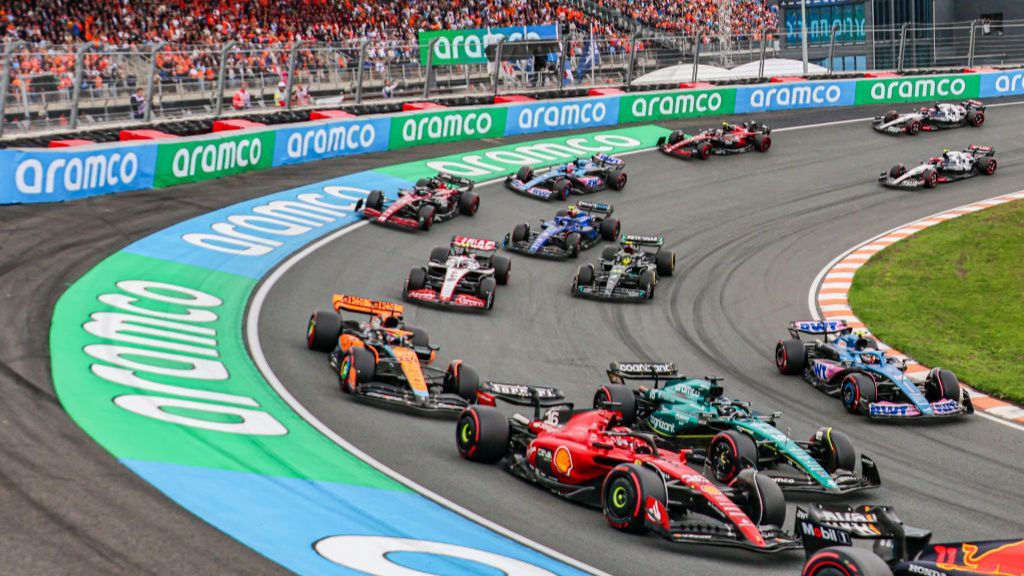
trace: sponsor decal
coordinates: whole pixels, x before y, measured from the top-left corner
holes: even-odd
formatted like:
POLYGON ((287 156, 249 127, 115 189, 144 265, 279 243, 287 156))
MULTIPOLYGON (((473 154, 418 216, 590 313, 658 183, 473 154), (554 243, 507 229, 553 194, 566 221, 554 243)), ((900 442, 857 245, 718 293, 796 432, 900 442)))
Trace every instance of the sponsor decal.
POLYGON ((919 411, 914 407, 908 404, 873 403, 869 405, 869 416, 891 417, 912 416, 918 415, 919 411))
POLYGON ((466 110, 457 110, 437 112, 433 111, 393 117, 391 121, 389 148, 394 150, 426 144, 500 137, 505 134, 507 109, 500 107, 466 110))
POLYGON ((274 167, 320 159, 388 150, 391 118, 376 118, 364 120, 344 120, 332 122, 308 124, 297 128, 286 128, 276 132, 273 160, 274 167))
POLYGON ((453 238, 451 245, 471 248, 483 251, 493 250, 496 249, 496 243, 491 240, 475 238, 458 235, 453 238))
POLYGON ((846 327, 845 321, 801 321, 794 323, 797 330, 808 333, 838 332, 840 330, 846 327))
POLYGON ((262 132, 168 143, 157 145, 156 169, 154 179, 154 187, 164 187, 178 184, 208 180, 239 173, 262 170, 270 167, 273 162, 275 143, 275 132, 268 130, 262 132))
POLYGON ((656 416, 651 415, 647 420, 650 426, 656 430, 667 433, 674 432, 676 427, 673 423, 664 420, 656 416))
POLYGON ((556 39, 558 35, 558 25, 542 25, 538 26, 509 27, 497 28, 424 31, 418 33, 420 64, 427 65, 430 41, 437 39, 431 64, 435 66, 447 66, 457 64, 480 64, 488 62, 485 51, 487 46, 498 43, 502 38, 509 42, 524 40, 549 40, 556 39))
POLYGON ((555 449, 552 461, 552 467, 554 471, 567 477, 571 476, 571 471, 573 467, 573 463, 570 451, 566 446, 560 446, 555 449))
POLYGON ((662 238, 660 236, 628 234, 623 236, 622 241, 650 244, 656 244, 662 242, 662 238))
POLYGON ((607 98, 593 98, 563 102, 544 102, 509 106, 505 136, 568 129, 613 125, 619 122, 619 97, 609 97, 607 98))
POLYGON ((824 540, 841 544, 851 544, 851 539, 849 533, 833 527, 823 527, 807 521, 801 521, 801 530, 803 534, 813 534, 814 537, 820 540, 824 540))
POLYGON ((1024 70, 1016 70, 1014 71, 982 74, 980 80, 979 97, 984 98, 1024 94, 1024 70))
POLYGON ((886 103, 924 101, 951 98, 978 98, 980 86, 980 76, 976 74, 962 75, 928 76, 888 79, 856 80, 856 105, 886 103))
POLYGON ((453 305, 476 308, 486 308, 487 303, 482 299, 464 294, 456 294, 452 299, 453 305))
POLYGON ((934 413, 938 415, 944 415, 956 413, 960 410, 959 404, 956 400, 948 399, 937 402, 931 404, 934 413))
POLYGON ((909 574, 918 574, 926 576, 947 576, 947 572, 937 570, 916 564, 910 564, 906 567, 909 574))
POLYGON ((735 113, 747 113, 774 110, 844 106, 854 105, 856 83, 848 82, 817 82, 781 83, 762 86, 736 88, 735 113))
POLYGON ((153 184, 153 168, 157 149, 156 145, 136 145, 77 152, 57 151, 0 150, 0 171, 3 175, 0 186, 0 204, 64 201, 117 192, 150 188, 153 184))
POLYGON ((734 112, 737 93, 733 87, 724 89, 675 91, 650 94, 624 96, 620 98, 618 123, 693 117, 721 114, 730 114, 734 112))

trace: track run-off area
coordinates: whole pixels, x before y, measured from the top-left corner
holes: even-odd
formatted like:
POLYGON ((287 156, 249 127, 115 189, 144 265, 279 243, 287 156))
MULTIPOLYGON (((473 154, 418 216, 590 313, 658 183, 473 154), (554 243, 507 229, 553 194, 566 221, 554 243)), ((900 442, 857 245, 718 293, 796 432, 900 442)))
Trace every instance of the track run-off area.
MULTIPOLYGON (((241 277, 224 300, 196 300, 216 312, 212 324, 180 344, 255 355, 260 369, 284 399, 264 395, 255 402, 274 404, 328 433, 295 439, 311 448, 294 455, 265 459, 271 440, 242 442, 213 456, 220 468, 218 504, 198 509, 185 493, 209 480, 178 469, 157 491, 117 463, 151 480, 160 467, 131 455, 154 449, 153 437, 114 424, 100 434, 121 443, 111 459, 67 417, 49 384, 48 313, 65 288, 105 256, 169 225, 237 202, 395 162, 466 153, 503 142, 487 140, 341 159, 177 188, 98 198, 63 205, 7 207, 0 230, 11 252, 1 271, 8 286, 2 309, 7 319, 28 327, 25 338, 0 344, 0 381, 7 401, 1 409, 6 431, 3 505, 12 521, 1 531, 19 550, 0 561, 4 573, 277 573, 283 565, 265 546, 314 548, 322 559, 346 551, 340 540, 272 542, 279 531, 311 526, 302 515, 343 501, 316 487, 298 500, 292 517, 268 516, 246 526, 245 543, 278 562, 269 561, 181 508, 238 537, 217 519, 245 515, 265 505, 240 488, 234 473, 259 468, 272 487, 287 489, 297 468, 311 466, 317 448, 341 438, 346 446, 410 480, 393 482, 392 529, 399 534, 417 523, 417 509, 400 507, 410 482, 438 496, 496 534, 519 535, 551 548, 544 556, 620 575, 659 570, 700 574, 797 574, 802 554, 764 559, 730 551, 674 546, 653 537, 632 537, 612 531, 597 512, 562 502, 493 468, 463 462, 454 450, 454 425, 363 406, 341 396, 324 358, 305 349, 302 336, 310 310, 327 307, 334 291, 397 300, 407 271, 457 232, 500 240, 516 223, 550 216, 559 206, 518 196, 498 185, 479 186, 483 207, 475 218, 460 218, 418 235, 361 225, 310 246, 272 272, 276 264, 240 271, 224 261, 220 272, 241 277), (247 341, 233 328, 246 320, 247 341), (255 288, 257 296, 245 310, 245 298, 255 288)), ((513 257, 513 282, 499 290, 495 309, 487 315, 455 314, 410 306, 407 316, 442 346, 440 362, 460 356, 488 379, 559 386, 578 404, 587 406, 609 360, 671 359, 690 375, 723 375, 727 394, 785 414, 781 427, 801 439, 825 423, 843 430, 880 465, 883 489, 848 501, 893 504, 908 523, 934 529, 937 539, 1001 537, 1024 533, 1017 493, 1024 451, 1015 432, 976 417, 937 425, 886 425, 848 416, 838 402, 774 371, 771 352, 787 321, 807 317, 806 296, 817 272, 838 254, 872 236, 923 216, 1021 188, 1020 108, 991 107, 986 127, 896 139, 873 134, 865 118, 881 108, 764 115, 776 128, 770 153, 686 163, 649 151, 627 155, 630 181, 624 192, 602 192, 591 199, 613 203, 626 232, 662 234, 679 257, 676 276, 661 283, 653 303, 622 307, 572 299, 567 292, 576 265, 597 257, 593 249, 576 262, 549 262, 513 257), (890 191, 876 186, 875 175, 897 161, 909 163, 972 143, 996 146, 1000 173, 925 192, 890 191)), ((180 307, 182 294, 136 285, 111 285, 105 304, 180 307)), ((188 460, 204 438, 197 434, 163 438, 156 448, 170 459, 188 460)), ((410 567, 432 568, 429 555, 395 553, 410 567)), ((144 411, 168 407, 129 399, 118 405, 144 411)), ((183 267, 163 269, 169 284, 188 279, 183 267)), ((715 123, 715 119, 668 123, 691 131, 715 123)), ((260 379, 256 370, 231 370, 231 379, 260 379)), ((378 501, 332 512, 358 516, 378 501)), ((191 407, 180 403, 165 413, 187 419, 191 407)), ((239 424, 238 410, 217 422, 225 428, 239 424)), ((128 257, 121 268, 133 272, 146 267, 128 257)), ((322 470, 345 470, 346 462, 324 462, 322 470)), ((248 405, 224 390, 217 400, 248 405)), ((450 525, 417 527, 443 535, 450 525)), ((370 474, 344 479, 369 485, 370 474)), ((85 313, 72 318, 81 327, 90 320, 85 313)))

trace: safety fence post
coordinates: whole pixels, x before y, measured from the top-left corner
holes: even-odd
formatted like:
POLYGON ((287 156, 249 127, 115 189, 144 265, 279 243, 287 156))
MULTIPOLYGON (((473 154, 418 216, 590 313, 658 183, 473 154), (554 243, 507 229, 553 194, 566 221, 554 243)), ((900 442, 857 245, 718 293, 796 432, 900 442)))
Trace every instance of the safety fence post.
POLYGON ((88 43, 78 45, 75 49, 75 67, 72 103, 69 125, 72 130, 77 128, 78 121, 80 97, 84 71, 84 58, 86 53, 92 46, 88 43))
POLYGON ((215 115, 219 117, 222 113, 223 109, 224 90, 227 54, 237 43, 234 41, 230 41, 223 46, 220 52, 220 58, 217 85, 217 93, 215 105, 215 115))
POLYGON ((3 75, 0 81, 0 137, 3 133, 5 120, 5 104, 7 99, 10 80, 12 73, 12 61, 14 51, 20 48, 25 43, 22 41, 14 41, 6 44, 3 54, 3 75))

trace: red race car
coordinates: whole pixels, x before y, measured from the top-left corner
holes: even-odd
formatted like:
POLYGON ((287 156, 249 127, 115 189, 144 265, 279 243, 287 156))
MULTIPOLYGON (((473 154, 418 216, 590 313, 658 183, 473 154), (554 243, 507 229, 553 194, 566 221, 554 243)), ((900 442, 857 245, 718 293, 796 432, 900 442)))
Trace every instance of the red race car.
POLYGON ((686 464, 686 453, 659 450, 652 436, 620 425, 620 412, 611 410, 574 411, 569 404, 550 409, 540 418, 540 398, 536 402, 533 420, 518 414, 509 419, 495 407, 471 406, 460 415, 456 425, 456 441, 460 455, 468 460, 486 463, 503 462, 503 467, 514 475, 572 501, 602 509, 607 522, 617 530, 638 534, 653 531, 670 541, 736 547, 766 553, 801 548, 800 542, 781 529, 786 517, 786 504, 780 488, 771 478, 752 469, 745 470, 728 486, 720 487, 686 464))
POLYGON ((356 210, 361 211, 364 216, 378 223, 414 229, 429 230, 433 223, 448 220, 459 214, 473 216, 479 208, 479 196, 473 192, 474 183, 470 180, 445 173, 439 173, 436 177, 419 179, 414 188, 400 191, 396 200, 388 200, 381 190, 372 190, 364 201, 360 199, 356 205, 356 210))
POLYGON ((696 157, 705 160, 713 154, 724 155, 743 153, 754 150, 763 153, 768 151, 772 143, 770 135, 771 128, 753 121, 749 121, 739 125, 724 122, 721 128, 711 128, 690 136, 678 130, 673 132, 667 137, 658 138, 658 147, 664 154, 684 158, 696 157))

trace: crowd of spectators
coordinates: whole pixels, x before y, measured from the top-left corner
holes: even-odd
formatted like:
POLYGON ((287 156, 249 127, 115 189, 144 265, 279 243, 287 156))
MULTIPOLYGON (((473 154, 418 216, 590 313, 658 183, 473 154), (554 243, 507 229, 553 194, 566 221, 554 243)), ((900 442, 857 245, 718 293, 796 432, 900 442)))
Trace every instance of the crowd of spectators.
MULTIPOLYGON (((127 53, 148 51, 153 42, 167 42, 155 61, 160 80, 204 86, 216 79, 220 55, 212 47, 232 40, 239 46, 227 54, 226 69, 234 87, 243 79, 269 78, 271 87, 287 73, 287 46, 295 41, 357 44, 363 38, 369 39, 368 66, 380 72, 388 62, 412 61, 417 57, 417 32, 425 30, 499 27, 559 23, 565 31, 584 30, 606 37, 609 51, 628 49, 628 31, 617 29, 609 22, 600 22, 556 0, 212 0, 204 3, 191 0, 7 0, 0 4, 0 40, 26 42, 12 60, 12 91, 22 91, 35 81, 39 90, 71 91, 75 80, 73 45, 85 42, 95 45, 85 58, 82 89, 119 96, 118 91, 133 92, 144 71, 130 68, 127 53)), ((762 30, 775 31, 778 22, 777 11, 763 0, 733 0, 729 17, 723 17, 722 0, 594 0, 648 27, 672 34, 715 36, 725 30, 736 37, 760 39, 762 30)), ((332 65, 343 69, 353 67, 356 51, 337 50, 327 53, 303 49, 298 56, 298 74, 332 65)))

